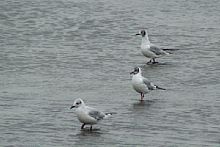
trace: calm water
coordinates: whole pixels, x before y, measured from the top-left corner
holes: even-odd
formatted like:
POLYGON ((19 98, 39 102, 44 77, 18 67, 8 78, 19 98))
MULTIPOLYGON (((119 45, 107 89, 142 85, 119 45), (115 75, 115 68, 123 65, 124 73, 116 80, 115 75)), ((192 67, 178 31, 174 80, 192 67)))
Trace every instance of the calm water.
POLYGON ((139 0, 134 1, 130 0, 89 0, 0 0, 0 96, 0 146, 32 146, 36 147, 59 146, 102 146, 106 145, 113 146, 149 146, 158 147, 167 146, 178 147, 200 146, 220 147, 220 141, 220 24, 220 0, 169 1, 139 0), (80 131, 80 124, 73 111, 69 109, 76 98, 82 98, 87 104, 107 112, 118 112, 112 117, 94 126, 95 132, 80 131), (147 61, 140 51, 141 38, 134 35, 142 28, 148 28, 151 42, 166 48, 176 48, 181 49, 172 55, 158 59, 165 64, 151 66, 145 64, 147 61), (144 104, 139 102, 140 95, 132 89, 129 73, 136 66, 142 66, 144 75, 162 87, 166 87, 167 91, 153 91, 146 95, 144 104))

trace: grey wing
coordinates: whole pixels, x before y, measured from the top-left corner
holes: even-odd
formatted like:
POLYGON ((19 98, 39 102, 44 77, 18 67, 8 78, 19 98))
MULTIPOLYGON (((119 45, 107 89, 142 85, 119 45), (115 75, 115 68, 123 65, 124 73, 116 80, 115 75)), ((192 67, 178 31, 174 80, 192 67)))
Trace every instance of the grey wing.
POLYGON ((150 51, 154 52, 156 55, 162 55, 167 53, 161 49, 153 44, 150 44, 150 51))
POLYGON ((105 116, 105 114, 99 111, 95 110, 90 110, 92 111, 89 111, 88 115, 96 119, 96 120, 100 120, 104 118, 105 116))
POLYGON ((143 78, 143 81, 147 86, 149 90, 155 90, 156 88, 156 86, 146 78, 143 78))

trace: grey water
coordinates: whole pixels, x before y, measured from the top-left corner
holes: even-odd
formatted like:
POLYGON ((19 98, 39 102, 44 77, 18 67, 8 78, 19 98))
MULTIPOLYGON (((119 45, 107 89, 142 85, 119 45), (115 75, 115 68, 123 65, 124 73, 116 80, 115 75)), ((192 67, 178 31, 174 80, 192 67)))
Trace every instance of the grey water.
POLYGON ((38 147, 57 146, 61 147, 78 146, 122 146, 183 147, 198 147, 205 146, 220 147, 220 14, 220 0, 199 0, 184 1, 172 0, 168 1, 160 0, 120 0, 31 0, 0 0, 0 146, 17 147, 29 146, 38 147), (87 105, 94 107, 105 112, 117 112, 111 117, 93 126, 94 131, 80 130, 80 124, 73 110, 69 109, 76 98, 82 98, 87 105), (141 38, 135 35, 140 29, 147 29, 151 42, 165 48, 180 49, 172 54, 158 59, 161 64, 153 65, 147 65, 148 59, 141 54, 140 48, 141 38), (140 95, 132 89, 130 73, 136 65, 143 69, 143 75, 158 85, 167 89, 166 91, 158 90, 146 94, 144 103, 139 101, 140 95))

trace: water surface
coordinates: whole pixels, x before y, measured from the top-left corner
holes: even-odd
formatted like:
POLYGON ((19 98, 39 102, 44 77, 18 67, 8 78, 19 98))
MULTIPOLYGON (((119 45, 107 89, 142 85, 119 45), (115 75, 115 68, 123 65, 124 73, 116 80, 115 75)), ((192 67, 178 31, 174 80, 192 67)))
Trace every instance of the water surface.
POLYGON ((220 4, 218 0, 207 1, 203 0, 199 1, 166 1, 140 0, 136 1, 126 0, 119 1, 95 0, 88 1, 70 0, 1 0, 0 5, 0 43, 1 47, 0 58, 0 102, 0 142, 1 146, 105 146, 152 146, 156 147, 167 146, 219 146, 220 142, 220 80, 220 54, 219 50, 220 44, 219 40, 220 36, 220 4), (118 112, 113 117, 94 126, 95 132, 80 131, 80 124, 73 111, 69 109, 76 98, 82 98, 87 104, 107 112, 118 112), (160 65, 146 65, 147 59, 140 53, 140 46, 141 38, 134 36, 142 28, 148 28, 150 40, 157 45, 167 48, 176 48, 181 49, 171 55, 159 59, 160 65), (162 87, 168 88, 166 91, 153 91, 146 95, 143 103, 139 103, 140 95, 132 89, 129 72, 136 66, 143 67, 143 75, 162 87))

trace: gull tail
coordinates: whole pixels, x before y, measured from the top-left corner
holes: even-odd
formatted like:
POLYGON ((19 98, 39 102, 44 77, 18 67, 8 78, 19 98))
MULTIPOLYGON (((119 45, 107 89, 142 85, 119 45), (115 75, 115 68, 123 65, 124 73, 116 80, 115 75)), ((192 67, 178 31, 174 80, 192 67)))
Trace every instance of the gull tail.
POLYGON ((156 85, 155 84, 156 88, 156 89, 163 90, 167 90, 164 88, 160 87, 156 85))

